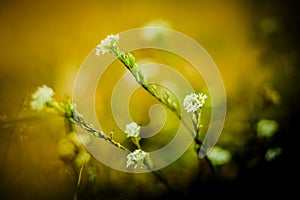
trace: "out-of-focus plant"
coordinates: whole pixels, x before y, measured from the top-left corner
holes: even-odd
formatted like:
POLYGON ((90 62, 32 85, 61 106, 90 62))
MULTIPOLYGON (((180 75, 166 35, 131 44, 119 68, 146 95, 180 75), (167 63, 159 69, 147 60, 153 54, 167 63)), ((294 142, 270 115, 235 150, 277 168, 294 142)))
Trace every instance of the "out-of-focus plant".
POLYGON ((251 129, 251 136, 247 144, 245 144, 245 147, 249 147, 247 153, 241 154, 241 159, 247 159, 243 162, 251 162, 248 160, 252 160, 253 162, 251 166, 253 167, 255 162, 257 164, 257 160, 264 160, 270 162, 274 160, 280 156, 283 152, 283 147, 279 145, 276 141, 276 135, 280 128, 280 126, 277 120, 272 118, 272 112, 279 110, 281 99, 279 92, 273 88, 272 84, 266 84, 262 86, 262 87, 257 96, 258 97, 254 105, 250 118, 249 122, 251 129))
POLYGON ((278 125, 276 121, 274 120, 265 119, 261 119, 257 124, 257 135, 260 137, 272 137, 277 130, 278 129, 278 125))
MULTIPOLYGON (((191 133, 194 139, 195 149, 198 155, 201 148, 202 143, 205 135, 200 131, 203 126, 201 119, 201 115, 202 111, 205 101, 208 96, 202 93, 195 93, 187 94, 184 99, 182 103, 186 112, 191 113, 191 118, 193 125, 192 129, 186 125, 178 111, 179 103, 176 97, 166 88, 156 84, 148 83, 147 78, 143 74, 138 64, 136 63, 135 58, 132 54, 121 50, 118 46, 119 39, 119 35, 109 35, 97 46, 96 50, 95 55, 98 56, 102 55, 108 52, 116 56, 125 66, 132 74, 135 78, 138 84, 139 84, 148 92, 173 112, 182 122, 191 133)), ((212 171, 213 169, 213 163, 205 155, 205 159, 209 164, 212 171)))
POLYGON ((265 155, 265 159, 270 162, 271 161, 278 157, 282 152, 282 148, 280 147, 273 147, 275 148, 270 148, 266 151, 265 155))

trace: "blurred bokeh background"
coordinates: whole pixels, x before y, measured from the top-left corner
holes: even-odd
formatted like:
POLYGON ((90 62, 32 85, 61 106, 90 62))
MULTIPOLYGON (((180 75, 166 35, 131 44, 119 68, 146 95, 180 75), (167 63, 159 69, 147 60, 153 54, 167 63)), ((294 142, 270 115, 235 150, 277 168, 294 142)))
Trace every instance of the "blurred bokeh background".
MULTIPOLYGON (((296 163, 298 150, 296 136, 299 132, 298 104, 299 80, 299 34, 300 8, 297 1, 272 1, 268 0, 256 1, 219 0, 207 1, 173 1, 169 0, 159 1, 140 0, 128 1, 104 1, 100 0, 74 1, 36 1, 0 0, 0 195, 0 199, 73 199, 76 193, 78 199, 157 199, 176 196, 188 199, 195 195, 221 195, 237 196, 267 194, 281 194, 290 195, 296 193, 291 183, 299 173, 296 163), (73 85, 77 71, 86 57, 106 35, 118 33, 129 29, 143 27, 150 23, 166 26, 189 36, 201 44, 208 52, 218 67, 223 79, 227 95, 227 116, 223 131, 217 145, 229 151, 232 158, 227 162, 217 166, 214 176, 204 162, 198 162, 192 147, 176 162, 160 171, 162 175, 177 192, 171 191, 151 174, 128 174, 114 170, 91 158, 84 168, 80 167, 83 161, 74 157, 62 159, 61 154, 77 149, 74 154, 78 154, 79 149, 66 128, 64 119, 51 113, 31 111, 29 105, 31 93, 39 86, 45 84, 53 88, 57 99, 63 100, 72 95, 73 85), (82 169, 81 183, 77 185, 79 170, 82 169), (65 140, 67 134, 69 140, 65 140)), ((145 109, 131 110, 135 119, 139 118, 155 100, 136 95, 138 107, 146 105, 145 109)), ((168 121, 165 132, 176 129, 178 123, 168 121)), ((99 111, 106 100, 105 96, 99 96, 99 111)), ((107 119, 105 129, 115 126, 111 119, 107 119)), ((123 67, 119 74, 107 73, 117 77, 126 71, 123 67)), ((107 116, 101 111, 98 118, 105 120, 107 116)), ((198 82, 191 77, 197 89, 198 82)))

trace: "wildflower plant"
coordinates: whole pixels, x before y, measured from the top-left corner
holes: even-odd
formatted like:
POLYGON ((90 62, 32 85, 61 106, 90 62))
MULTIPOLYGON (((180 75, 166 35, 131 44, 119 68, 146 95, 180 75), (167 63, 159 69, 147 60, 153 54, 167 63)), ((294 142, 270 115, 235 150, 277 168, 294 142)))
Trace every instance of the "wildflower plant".
MULTIPOLYGON (((135 149, 131 150, 112 138, 112 134, 107 134, 100 130, 95 129, 93 125, 85 121, 84 117, 77 108, 76 103, 72 102, 68 99, 65 101, 60 103, 53 97, 54 93, 53 89, 45 85, 38 88, 32 96, 31 108, 35 110, 49 110, 58 114, 66 118, 70 124, 78 126, 93 136, 106 141, 127 153, 126 157, 127 161, 124 165, 126 168, 133 167, 134 169, 139 168, 147 168, 165 184, 169 188, 168 182, 163 179, 156 171, 151 170, 155 163, 152 162, 149 152, 144 151, 140 143, 141 138, 140 135, 141 127, 133 121, 125 125, 124 135, 135 145, 135 149)), ((203 93, 193 93, 187 94, 181 104, 178 100, 170 90, 160 85, 148 82, 140 67, 136 62, 135 58, 131 53, 123 51, 118 47, 119 35, 109 35, 95 48, 95 56, 99 57, 107 53, 110 53, 118 58, 118 59, 132 74, 138 84, 155 98, 173 112, 177 116, 179 120, 182 120, 179 110, 180 105, 182 105, 186 113, 190 114, 193 127, 194 128, 186 127, 191 133, 194 139, 196 152, 199 153, 203 140, 203 134, 201 134, 202 123, 201 120, 201 114, 208 96, 203 93)), ((223 156, 223 160, 219 161, 218 163, 229 160, 228 152, 226 152, 226 158, 224 158, 223 154, 216 154, 220 157, 219 155, 223 156)), ((84 153, 80 156, 84 158, 86 162, 91 158, 84 153)), ((63 144, 73 145, 66 141, 65 140, 63 144)), ((212 165, 211 159, 205 159, 212 165)), ((183 124, 187 127, 186 123, 183 124)), ((70 151, 69 153, 74 156, 70 151)))
POLYGON ((117 44, 119 40, 119 35, 108 35, 105 39, 101 41, 101 43, 97 46, 96 51, 96 55, 99 56, 102 54, 103 55, 108 52, 113 52, 112 50, 115 48, 117 48, 117 44))
MULTIPOLYGON (((128 163, 139 162, 146 156, 141 156, 137 158, 138 153, 133 154, 129 149, 112 139, 111 135, 107 135, 101 130, 96 130, 93 125, 86 122, 83 117, 77 109, 76 104, 68 100, 59 104, 53 97, 54 93, 54 90, 44 85, 38 88, 32 96, 33 99, 31 105, 34 110, 42 110, 45 108, 54 111, 68 119, 70 123, 76 124, 86 131, 90 133, 95 137, 103 139, 115 146, 129 153, 128 161, 127 166, 131 166, 128 163)), ((119 39, 119 35, 109 35, 96 47, 95 54, 98 57, 107 53, 111 53, 117 57, 133 75, 138 83, 148 92, 163 104, 176 113, 180 120, 181 118, 178 111, 179 102, 178 101, 167 88, 161 87, 156 84, 148 83, 146 78, 143 74, 133 55, 120 49, 118 46, 119 39)), ((194 133, 196 144, 201 145, 201 139, 199 136, 199 131, 201 127, 201 112, 206 100, 208 96, 202 93, 194 94, 196 93, 190 93, 184 99, 183 104, 184 108, 187 112, 192 114, 191 118, 194 126, 194 133)), ((124 132, 129 139, 135 144, 141 155, 146 155, 142 149, 139 142, 141 139, 139 136, 141 127, 134 122, 127 124, 124 132)), ((148 157, 148 163, 152 163, 151 162, 148 157)), ((143 165, 139 164, 135 167, 143 165)))
POLYGON ((136 63, 135 58, 132 54, 121 50, 117 45, 119 40, 119 36, 117 35, 109 35, 103 40, 101 42, 97 47, 95 51, 95 55, 99 57, 101 52, 102 55, 109 52, 116 56, 125 66, 132 74, 135 78, 137 82, 138 83, 147 91, 157 99, 173 111, 177 110, 179 105, 178 104, 177 100, 172 95, 171 91, 165 88, 160 88, 158 87, 163 87, 156 84, 150 83, 149 84, 146 78, 143 74, 141 69, 139 65, 136 63))
MULTIPOLYGON (((141 127, 134 122, 130 122, 132 123, 127 124, 125 130, 126 131, 124 131, 128 138, 131 138, 131 142, 132 140, 133 144, 135 144, 138 149, 141 149, 140 143, 139 142, 141 138, 139 137, 140 133, 140 131, 141 127)), ((128 156, 127 158, 129 159, 128 156)), ((128 164, 127 165, 128 167, 128 164)))
MULTIPOLYGON (((95 54, 98 57, 100 52, 104 53, 109 52, 116 56, 125 66, 132 74, 135 78, 138 83, 148 92, 168 108, 175 113, 180 120, 182 119, 179 113, 178 108, 179 104, 176 98, 174 98, 171 91, 170 92, 167 88, 161 87, 159 89, 157 84, 148 83, 147 80, 143 74, 139 65, 137 64, 133 55, 120 49, 117 45, 119 39, 119 35, 109 35, 97 46, 95 54)), ((201 117, 202 107, 204 106, 206 98, 209 97, 205 94, 201 93, 198 94, 192 93, 184 97, 183 104, 184 108, 188 113, 192 112, 192 120, 194 127, 194 133, 191 134, 195 137, 196 151, 199 152, 202 144, 203 136, 199 133, 202 126, 201 121, 201 117)), ((137 139, 133 139, 134 143, 136 144, 137 139)))
POLYGON ((185 108, 186 112, 191 113, 192 117, 191 115, 192 120, 194 133, 196 145, 196 150, 198 153, 202 144, 203 135, 200 134, 200 131, 203 125, 201 123, 201 114, 205 101, 208 96, 202 93, 197 94, 193 93, 186 95, 183 102, 184 110, 185 108))

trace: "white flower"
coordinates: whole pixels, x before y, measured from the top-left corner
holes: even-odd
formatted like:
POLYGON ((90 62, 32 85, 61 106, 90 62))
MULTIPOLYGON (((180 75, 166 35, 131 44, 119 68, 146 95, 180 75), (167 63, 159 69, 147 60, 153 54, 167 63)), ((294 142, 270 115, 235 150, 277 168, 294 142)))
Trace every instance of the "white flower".
POLYGON ((196 93, 192 93, 190 94, 185 96, 183 104, 184 108, 187 112, 194 112, 200 107, 200 103, 198 99, 198 95, 194 94, 196 93))
POLYGON ((146 156, 148 156, 149 153, 145 152, 140 149, 136 149, 135 151, 127 155, 127 163, 126 168, 128 168, 130 166, 134 165, 134 168, 140 167, 144 167, 144 166, 143 162, 146 156))
POLYGON ((193 93, 190 94, 185 96, 183 103, 184 109, 188 112, 193 112, 197 111, 197 109, 203 106, 207 97, 205 94, 201 93, 197 94, 193 93))
POLYGON ((43 87, 38 87, 38 88, 35 93, 32 94, 33 101, 32 99, 31 103, 31 107, 35 110, 42 110, 47 102, 50 102, 52 99, 53 94, 54 94, 53 90, 45 85, 41 86, 43 87))
POLYGON ((117 44, 119 40, 119 35, 111 35, 113 34, 109 35, 104 39, 101 42, 98 46, 97 46, 95 55, 98 56, 100 56, 101 53, 102 55, 108 52, 110 48, 115 47, 117 47, 117 44))
POLYGON ((208 96, 202 93, 199 93, 198 96, 200 104, 200 108, 201 107, 205 104, 205 100, 207 97, 208 96))
POLYGON ((141 127, 134 122, 130 122, 132 123, 127 124, 124 132, 127 134, 127 137, 138 137, 140 133, 140 129, 141 127))

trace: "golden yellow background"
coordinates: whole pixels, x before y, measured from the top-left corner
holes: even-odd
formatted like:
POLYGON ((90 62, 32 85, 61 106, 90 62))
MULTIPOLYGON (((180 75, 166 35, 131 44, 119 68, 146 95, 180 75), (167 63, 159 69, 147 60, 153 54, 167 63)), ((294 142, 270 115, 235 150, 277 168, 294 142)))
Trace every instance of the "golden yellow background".
MULTIPOLYGON (((219 143, 231 149, 237 149, 242 156, 255 147, 246 146, 251 141, 249 120, 261 90, 267 84, 272 85, 281 95, 282 101, 280 107, 273 107, 261 116, 277 120, 281 129, 275 145, 283 146, 283 157, 294 152, 294 134, 298 128, 293 123, 297 120, 294 116, 298 108, 296 99, 298 91, 297 80, 299 59, 297 33, 299 23, 298 6, 286 1, 239 1, 235 0, 191 1, 152 0, 114 1, 93 0, 81 1, 39 1, 35 0, 25 1, 0 0, 0 155, 0 198, 7 199, 72 199, 75 191, 76 180, 73 169, 58 158, 56 146, 65 133, 63 119, 52 114, 40 112, 36 113, 29 109, 30 94, 40 85, 46 84, 54 89, 56 97, 61 100, 72 95, 73 84, 78 69, 86 57, 106 35, 118 33, 130 29, 143 27, 153 20, 163 20, 168 23, 172 29, 184 33, 197 41, 205 48, 217 65, 223 78, 227 94, 228 108, 226 122, 219 143)), ((166 193, 164 187, 156 183, 150 175, 133 175, 117 172, 100 164, 97 186, 88 186, 99 192, 98 199, 121 199, 136 198, 145 195, 157 197, 166 193)), ((187 195, 196 191, 201 192, 208 188, 214 191, 213 187, 205 183, 206 175, 201 176, 201 170, 193 173, 194 165, 184 165, 191 157, 184 157, 179 162, 165 171, 167 177, 179 191, 187 195), (198 189, 193 189, 194 180, 197 184, 196 176, 202 178, 198 189)), ((259 165, 259 175, 272 168, 272 164, 261 167, 259 158, 247 160, 241 168, 237 160, 219 169, 218 174, 221 180, 215 188, 222 187, 222 181, 227 181, 235 187, 235 180, 240 180, 241 169, 246 169, 255 174, 251 169, 259 165)), ((281 162, 275 164, 275 169, 280 169, 289 159, 281 158, 281 162)), ((272 171, 262 179, 268 179, 273 176, 272 171)), ((289 174, 296 173, 291 166, 289 174)), ((230 194, 235 189, 226 191, 230 194)), ((286 167, 281 170, 286 172, 286 167)))

